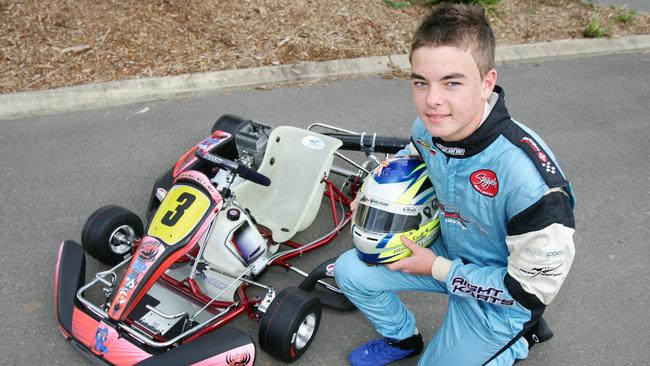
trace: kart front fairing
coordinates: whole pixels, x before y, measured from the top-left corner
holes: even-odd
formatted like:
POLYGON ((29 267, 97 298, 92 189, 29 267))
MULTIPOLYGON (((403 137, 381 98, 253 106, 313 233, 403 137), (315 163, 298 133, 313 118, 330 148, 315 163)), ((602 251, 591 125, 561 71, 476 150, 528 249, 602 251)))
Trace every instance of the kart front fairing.
POLYGON ((147 235, 141 241, 131 261, 117 293, 110 306, 108 313, 111 319, 123 321, 153 284, 169 267, 187 254, 198 249, 199 241, 213 221, 223 204, 221 196, 204 174, 194 171, 188 171, 179 174, 176 179, 176 183, 166 195, 149 225, 147 231, 147 235))

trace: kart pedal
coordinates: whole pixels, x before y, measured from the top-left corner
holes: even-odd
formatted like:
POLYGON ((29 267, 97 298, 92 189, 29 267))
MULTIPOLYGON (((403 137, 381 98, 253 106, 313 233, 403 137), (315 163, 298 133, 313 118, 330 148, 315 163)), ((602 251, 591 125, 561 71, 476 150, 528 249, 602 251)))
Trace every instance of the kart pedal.
POLYGON ((146 293, 143 298, 134 310, 132 314, 132 318, 135 319, 135 323, 149 332, 154 336, 163 336, 167 338, 172 338, 182 332, 184 323, 183 318, 166 319, 147 309, 147 305, 154 307, 154 308, 162 302, 146 293))
POLYGON ((173 327, 166 331, 163 335, 166 339, 171 339, 179 335, 185 330, 193 327, 197 325, 198 323, 193 321, 190 323, 185 324, 185 322, 181 320, 176 323, 173 327))
POLYGON ((146 305, 151 305, 149 306, 155 307, 160 304, 160 301, 149 295, 150 294, 145 294, 141 301, 137 304, 136 308, 132 312, 130 317, 134 319, 139 319, 146 315, 150 311, 146 307, 146 305))

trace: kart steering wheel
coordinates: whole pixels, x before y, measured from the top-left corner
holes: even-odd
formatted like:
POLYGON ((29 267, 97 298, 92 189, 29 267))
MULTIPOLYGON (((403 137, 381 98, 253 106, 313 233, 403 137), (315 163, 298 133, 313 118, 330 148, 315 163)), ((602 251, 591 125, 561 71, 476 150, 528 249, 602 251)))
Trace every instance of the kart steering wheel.
POLYGON ((220 168, 222 168, 237 174, 241 177, 257 184, 265 186, 269 186, 271 182, 270 178, 256 171, 236 162, 210 153, 202 149, 197 149, 194 154, 195 156, 220 168))

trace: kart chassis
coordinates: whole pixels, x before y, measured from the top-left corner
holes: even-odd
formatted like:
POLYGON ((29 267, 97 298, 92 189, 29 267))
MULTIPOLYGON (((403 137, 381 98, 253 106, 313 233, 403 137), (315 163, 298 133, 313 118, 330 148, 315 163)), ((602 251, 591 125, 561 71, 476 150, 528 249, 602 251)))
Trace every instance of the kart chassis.
MULTIPOLYGON (((112 251, 125 254, 123 260, 107 270, 96 273, 92 280, 83 284, 84 261, 81 253, 66 242, 62 243, 57 264, 55 284, 55 299, 60 329, 66 338, 71 339, 88 354, 103 356, 93 345, 88 353, 88 340, 82 345, 70 322, 98 324, 97 333, 102 326, 113 328, 117 338, 126 337, 130 343, 147 353, 128 360, 154 361, 156 354, 168 353, 173 356, 159 359, 172 359, 177 348, 191 349, 184 345, 202 344, 226 334, 225 324, 245 313, 251 319, 261 319, 270 308, 276 312, 274 301, 278 295, 273 287, 261 283, 256 280, 268 266, 277 265, 305 278, 299 287, 310 291, 317 284, 335 296, 335 301, 318 290, 317 296, 324 305, 348 311, 354 308, 336 286, 323 279, 333 276, 331 267, 335 257, 308 273, 289 263, 291 259, 330 243, 352 218, 349 206, 365 176, 380 162, 374 152, 394 152, 405 145, 405 141, 386 143, 376 136, 359 133, 324 124, 311 124, 306 131, 317 128, 330 131, 330 135, 343 141, 342 149, 363 151, 368 159, 361 165, 335 150, 333 154, 355 167, 355 171, 331 165, 327 171, 347 178, 340 189, 324 173, 320 182, 324 186, 323 195, 328 203, 334 227, 321 237, 308 243, 300 243, 289 239, 278 243, 273 240, 273 233, 263 225, 254 225, 268 245, 267 255, 260 256, 246 265, 242 271, 232 273, 204 259, 207 243, 213 229, 219 230, 215 216, 198 240, 198 246, 186 253, 156 278, 132 312, 140 315, 124 317, 116 322, 110 313, 111 303, 115 304, 119 273, 125 278, 134 261, 133 255, 137 255, 145 237, 137 237, 131 227, 118 227, 111 234, 112 251), (72 311, 72 321, 62 319, 60 301, 61 293, 69 290, 61 289, 59 277, 79 279, 72 311), (76 275, 62 272, 59 262, 66 261, 63 257, 80 256, 82 261, 76 275), (106 301, 102 303, 91 300, 85 294, 99 285, 106 301), (265 293, 263 297, 247 295, 247 289, 252 286, 263 289, 265 293), (277 250, 281 244, 287 246, 287 250, 277 250), (220 276, 220 282, 207 274, 220 276), (210 278, 217 284, 210 288, 210 278), (229 283, 223 282, 224 277, 230 279, 229 283)), ((230 189, 238 175, 232 166, 217 165, 229 172, 220 190, 224 205, 214 209, 223 211, 233 207, 246 215, 250 215, 237 201, 235 192, 230 189)), ((299 351, 308 345, 318 327, 320 313, 318 309, 318 314, 308 313, 294 335, 292 341, 299 351)), ((188 159, 193 152, 199 158, 209 161, 219 160, 208 153, 203 156, 191 149, 176 164, 173 172, 189 168, 188 159)), ((254 362, 254 349, 237 355, 244 362, 254 362)), ((245 340, 229 346, 233 349, 250 349, 245 340)), ((291 362, 298 358, 294 355, 287 360, 291 362)), ((232 334, 232 338, 240 338, 240 334, 232 334)), ((251 216, 247 220, 257 224, 251 216)))

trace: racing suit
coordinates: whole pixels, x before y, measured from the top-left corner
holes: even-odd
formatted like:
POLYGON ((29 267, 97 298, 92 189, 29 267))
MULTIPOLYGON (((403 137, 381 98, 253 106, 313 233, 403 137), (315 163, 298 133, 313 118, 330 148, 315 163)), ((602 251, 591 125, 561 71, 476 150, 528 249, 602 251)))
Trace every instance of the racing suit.
POLYGON ((532 327, 555 296, 568 273, 574 256, 573 234, 575 226, 573 214, 574 200, 571 187, 546 144, 533 131, 511 119, 505 105, 503 90, 497 85, 492 97, 486 104, 483 122, 474 133, 462 141, 447 142, 429 135, 419 117, 413 124, 411 145, 399 154, 418 152, 424 160, 437 194, 441 231, 441 235, 430 247, 438 256, 434 262, 431 276, 406 274, 400 271, 392 271, 381 265, 369 266, 359 260, 353 249, 343 254, 335 263, 335 276, 343 292, 370 320, 381 335, 399 340, 409 338, 416 330, 414 316, 398 298, 396 291, 419 290, 449 294, 447 313, 441 326, 420 358, 419 365, 509 365, 528 356, 528 348, 522 335, 532 327))

